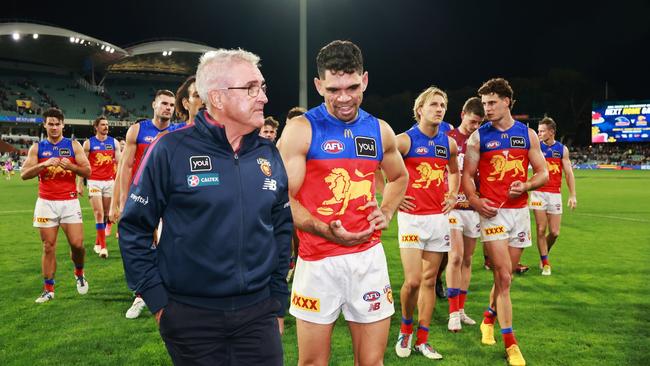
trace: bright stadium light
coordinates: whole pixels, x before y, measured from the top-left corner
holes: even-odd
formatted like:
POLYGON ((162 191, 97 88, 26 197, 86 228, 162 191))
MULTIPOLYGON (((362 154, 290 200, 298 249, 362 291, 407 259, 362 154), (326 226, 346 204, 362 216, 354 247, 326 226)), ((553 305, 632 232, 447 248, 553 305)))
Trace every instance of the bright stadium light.
POLYGON ((12 38, 17 41, 18 40, 20 39, 20 34, 18 32, 14 32, 13 34, 12 32, 12 38))
POLYGON ((111 48, 110 53, 114 53, 115 49, 113 48, 111 48))
POLYGON ((101 45, 101 50, 104 50, 105 49, 105 45, 101 45))
POLYGON ((78 44, 80 40, 79 38, 75 38, 74 40, 75 41, 73 42, 78 44))
POLYGON ((39 34, 36 33, 32 35, 33 39, 38 39, 39 38, 39 34))
POLYGON ((167 56, 167 51, 163 51, 162 55, 165 56, 167 56))
POLYGON ((80 42, 80 44, 84 44, 85 42, 86 41, 82 39, 80 42))
POLYGON ((74 43, 75 38, 71 36, 69 39, 70 42, 73 43, 74 43))
POLYGON ((172 55, 172 51, 168 51, 168 56, 171 56, 172 55))

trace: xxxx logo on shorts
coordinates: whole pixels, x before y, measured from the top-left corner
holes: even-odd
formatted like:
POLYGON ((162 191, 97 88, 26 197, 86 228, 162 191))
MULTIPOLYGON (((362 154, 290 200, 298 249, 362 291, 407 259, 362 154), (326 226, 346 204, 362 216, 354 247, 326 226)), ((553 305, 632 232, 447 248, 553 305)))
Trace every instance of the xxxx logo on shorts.
POLYGON ((542 206, 542 202, 540 201, 531 201, 531 205, 534 206, 542 206))
POLYGON ((34 217, 34 221, 40 223, 45 223, 49 222, 49 219, 47 218, 36 217, 35 219, 34 217))
POLYGON ((401 235, 401 242, 406 243, 414 243, 419 242, 419 235, 413 234, 408 234, 404 235, 401 235))
POLYGON ((294 307, 307 311, 314 312, 320 312, 320 300, 316 298, 312 298, 303 296, 295 293, 293 293, 292 299, 292 303, 294 307))
POLYGON ((457 219, 454 217, 449 217, 449 224, 450 224, 454 225, 458 223, 457 219))
POLYGON ((495 227, 489 227, 484 229, 485 233, 485 235, 492 235, 505 233, 505 228, 502 226, 497 226, 495 227))

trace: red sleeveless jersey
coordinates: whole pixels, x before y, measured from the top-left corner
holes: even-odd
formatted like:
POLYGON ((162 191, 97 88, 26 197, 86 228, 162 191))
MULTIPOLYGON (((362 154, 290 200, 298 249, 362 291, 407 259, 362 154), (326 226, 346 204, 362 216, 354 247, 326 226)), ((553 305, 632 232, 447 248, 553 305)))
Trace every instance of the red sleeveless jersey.
POLYGON ((543 142, 540 144, 542 152, 545 158, 549 174, 549 180, 545 185, 537 189, 537 191, 544 192, 559 193, 561 192, 562 170, 562 160, 564 152, 564 145, 557 141, 552 145, 547 145, 543 142))
MULTIPOLYGON (((462 174, 464 162, 464 157, 467 147, 467 142, 470 136, 463 134, 459 129, 455 129, 447 132, 448 136, 454 139, 457 145, 457 158, 460 177, 462 177, 462 174)), ((461 183, 459 190, 458 199, 454 208, 464 210, 473 210, 470 206, 467 198, 463 191, 461 183)), ((475 179, 475 184, 478 189, 479 184, 478 179, 475 179)))
MULTIPOLYGON (((59 166, 50 166, 39 172, 39 197, 48 200, 68 200, 77 198, 76 181, 76 174, 59 166)), ((40 163, 51 158, 66 158, 76 165, 75 155, 71 139, 64 138, 54 145, 46 139, 39 142, 38 149, 38 162, 40 163)))
POLYGON ((415 209, 406 213, 417 215, 437 214, 442 213, 443 201, 448 190, 445 180, 446 167, 449 161, 450 154, 449 139, 445 133, 440 131, 433 137, 429 137, 421 132, 418 127, 414 126, 406 132, 411 141, 410 149, 404 157, 404 161, 409 175, 409 182, 407 188, 406 195, 414 197, 415 209))
POLYGON ((528 153, 530 146, 528 127, 519 121, 515 121, 513 126, 504 132, 493 127, 490 121, 479 128, 480 146, 480 158, 478 167, 480 186, 480 197, 490 199, 496 207, 509 208, 522 208, 527 207, 528 194, 525 193, 514 199, 508 198, 509 188, 512 182, 517 181, 526 182, 528 174, 528 153))
POLYGON ((101 141, 94 136, 89 139, 90 148, 89 157, 89 161, 91 168, 91 173, 90 180, 97 180, 106 181, 115 179, 116 169, 115 153, 116 143, 113 137, 107 136, 105 140, 101 141))
MULTIPOLYGON (((379 122, 375 117, 360 109, 358 118, 354 122, 345 123, 328 114, 325 106, 321 105, 307 112, 304 116, 311 122, 312 136, 310 148, 307 155, 305 178, 296 198, 314 217, 326 223, 336 220, 341 220, 343 226, 350 232, 357 232, 365 230, 370 226, 366 216, 373 210, 360 207, 375 199, 374 174, 383 158, 383 152, 379 122)), ((304 260, 318 260, 329 257, 365 251, 380 242, 381 231, 377 230, 367 242, 351 247, 347 247, 327 240, 319 236, 297 230, 300 241, 299 256, 304 260)))

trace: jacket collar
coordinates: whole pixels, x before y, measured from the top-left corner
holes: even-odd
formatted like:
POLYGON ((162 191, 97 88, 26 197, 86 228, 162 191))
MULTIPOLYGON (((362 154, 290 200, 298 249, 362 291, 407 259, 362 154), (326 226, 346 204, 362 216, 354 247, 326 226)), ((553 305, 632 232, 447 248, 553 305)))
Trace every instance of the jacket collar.
MULTIPOLYGON (((226 145, 232 152, 232 148, 227 138, 225 131, 226 127, 211 117, 207 110, 203 110, 195 117, 195 123, 197 130, 201 133, 209 136, 220 144, 226 145)), ((262 138, 258 136, 258 130, 255 130, 244 136, 238 153, 241 154, 244 152, 252 149, 259 145, 262 138)))

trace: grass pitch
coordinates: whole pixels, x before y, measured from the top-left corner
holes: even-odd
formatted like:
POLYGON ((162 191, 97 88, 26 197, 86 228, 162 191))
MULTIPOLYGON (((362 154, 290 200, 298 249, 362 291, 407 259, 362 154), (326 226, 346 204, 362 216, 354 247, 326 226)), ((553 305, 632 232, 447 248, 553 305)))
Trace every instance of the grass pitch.
MULTIPOLYGON (((537 265, 539 258, 534 246, 525 251, 522 261, 532 267, 528 273, 516 277, 513 284, 514 328, 524 355, 530 365, 650 365, 650 189, 650 171, 576 171, 578 209, 573 212, 565 210, 560 237, 550 256, 554 275, 541 277, 537 265)), ((128 320, 123 315, 133 299, 124 281, 122 262, 114 235, 108 239, 109 258, 103 261, 93 253, 94 222, 87 198, 82 196, 87 257, 86 271, 90 286, 89 295, 81 296, 76 293, 67 241, 60 235, 57 252, 58 268, 55 300, 41 305, 33 303, 41 290, 40 260, 41 250, 37 231, 30 225, 37 189, 37 180, 23 182, 15 175, 11 181, 0 178, 0 313, 0 365, 171 365, 152 316, 145 312, 138 320, 128 320)), ((498 333, 496 346, 481 346, 478 326, 466 326, 460 334, 446 332, 447 303, 443 300, 438 303, 431 327, 430 342, 444 357, 440 365, 504 365, 503 345, 498 333)), ((385 360, 386 365, 429 365, 435 362, 416 354, 407 359, 397 359, 393 350, 399 325, 399 292, 403 276, 396 239, 396 221, 383 237, 396 304, 385 360)), ((466 306, 467 313, 479 322, 486 304, 493 276, 483 268, 480 243, 475 254, 474 273, 466 306)), ((332 345, 331 365, 353 365, 351 342, 345 322, 340 319, 335 328, 332 345)), ((284 344, 286 365, 297 363, 295 320, 288 316, 284 344)))

